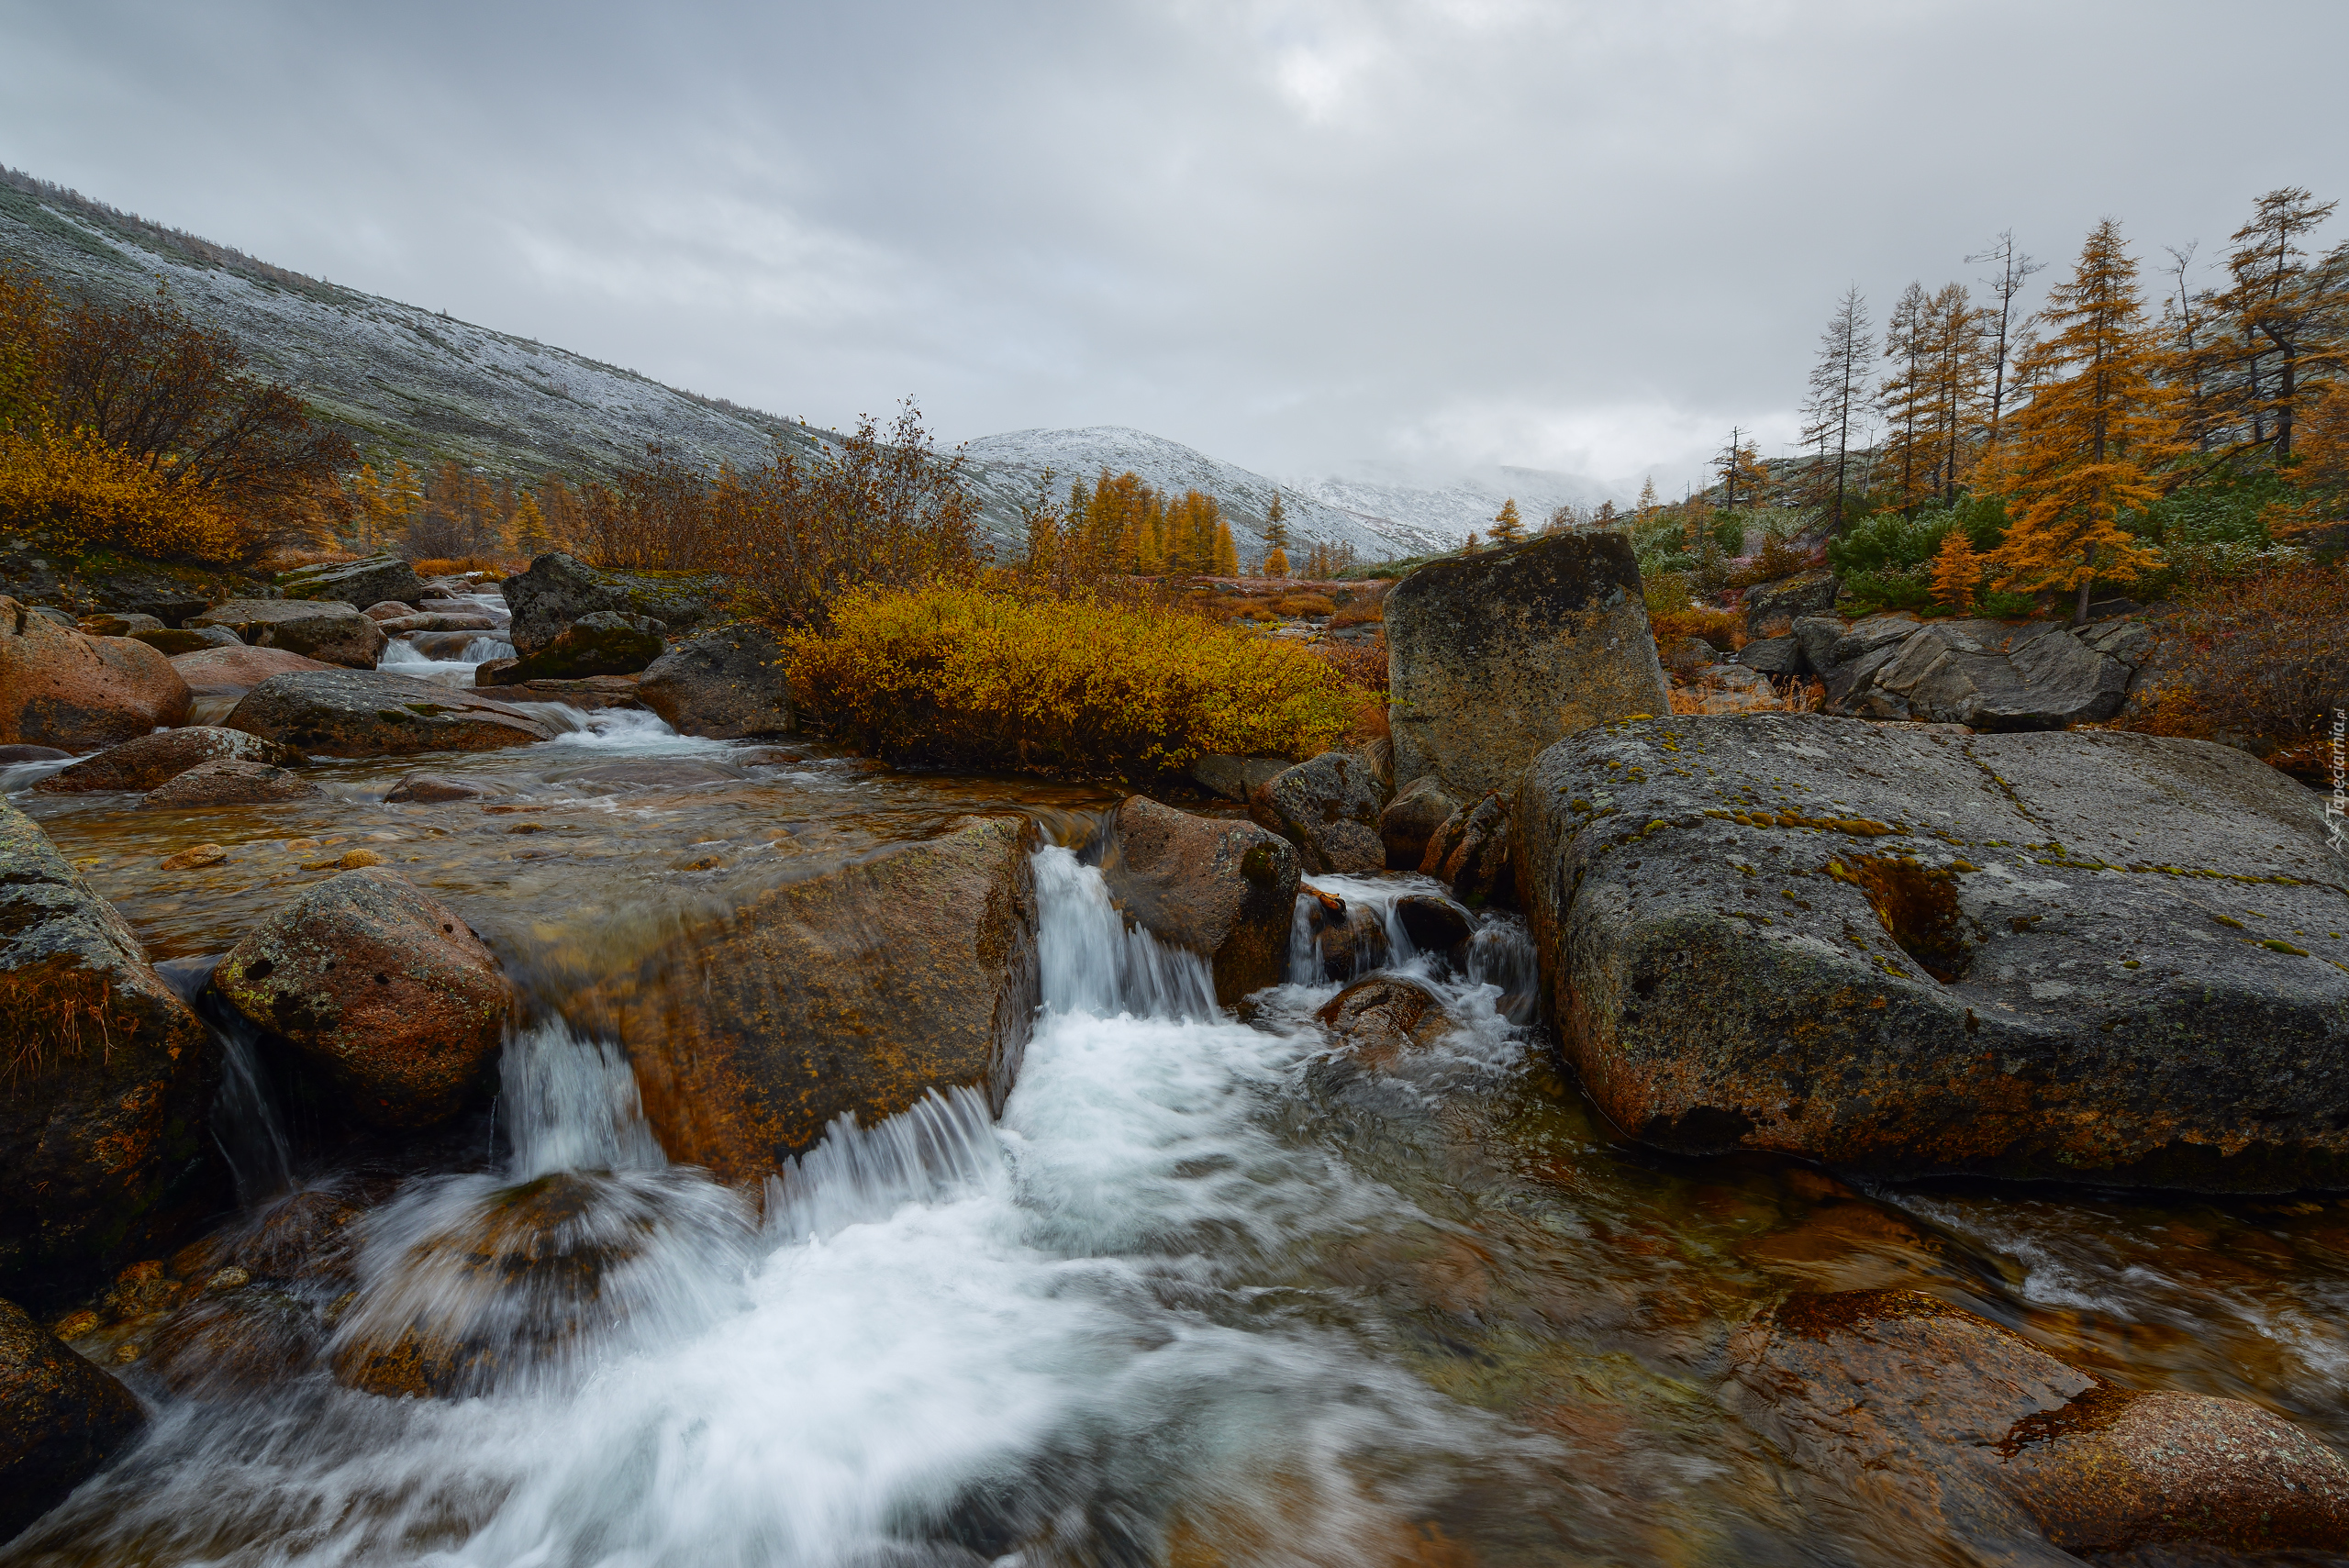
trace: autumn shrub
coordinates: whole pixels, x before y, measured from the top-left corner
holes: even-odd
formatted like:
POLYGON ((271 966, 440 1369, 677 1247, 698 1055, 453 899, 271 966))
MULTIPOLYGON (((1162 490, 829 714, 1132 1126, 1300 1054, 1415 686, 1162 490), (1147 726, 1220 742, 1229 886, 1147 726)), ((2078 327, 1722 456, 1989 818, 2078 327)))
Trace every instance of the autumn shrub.
POLYGON ((1393 584, 1374 584, 1367 592, 1357 594, 1337 606, 1329 623, 1331 629, 1364 624, 1383 624, 1386 595, 1393 584))
POLYGON ((216 564, 235 562, 249 553, 239 517, 195 472, 167 461, 153 462, 126 448, 110 445, 88 429, 62 435, 45 428, 32 433, 0 433, 0 528, 11 533, 38 533, 50 548, 70 553, 100 545, 142 555, 181 557, 216 564))
POLYGON ((419 577, 460 576, 477 572, 489 581, 501 581, 515 568, 513 562, 494 557, 465 556, 451 558, 428 558, 413 562, 413 568, 419 577))
POLYGON ((1166 606, 997 591, 939 582, 918 589, 861 588, 833 601, 828 628, 786 634, 790 682, 798 711, 811 723, 860 748, 896 762, 1140 781, 1184 769, 1203 754, 1309 756, 1325 750, 1353 726, 1364 694, 1331 664, 1295 643, 1218 624, 1166 606))
POLYGON ((1809 552, 1775 535, 1765 535, 1760 549, 1747 566, 1731 571, 1727 580, 1729 587, 1742 589, 1779 581, 1798 574, 1810 568, 1811 558, 1809 552))
POLYGON ((1329 596, 1318 594, 1293 594, 1280 597, 1273 606, 1277 614, 1292 618, 1334 617, 1338 606, 1329 596))
POLYGON ((2149 733, 2204 739, 2228 735, 2260 743, 2280 765, 2296 768, 2302 753, 2313 757, 2330 726, 2332 706, 2349 694, 2349 573, 2338 567, 2303 567, 2200 579, 2181 594, 2172 613, 2157 623, 2154 695, 2123 724, 2149 733))
POLYGON ((1738 611, 1697 604, 1690 595, 1691 579, 1686 573, 1660 573, 1643 579, 1643 595, 1652 633, 1659 648, 1667 648, 1683 638, 1698 637, 1719 649, 1732 650, 1742 646, 1746 639, 1743 616, 1738 611))

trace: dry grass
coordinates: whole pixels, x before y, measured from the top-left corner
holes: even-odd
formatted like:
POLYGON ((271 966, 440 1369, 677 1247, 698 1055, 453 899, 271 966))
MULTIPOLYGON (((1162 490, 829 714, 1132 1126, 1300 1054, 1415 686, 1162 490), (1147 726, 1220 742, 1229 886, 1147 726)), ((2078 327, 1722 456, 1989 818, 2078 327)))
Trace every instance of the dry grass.
POLYGON ((2229 738, 2247 742, 2285 771, 2321 783, 2332 708, 2349 692, 2349 573, 2336 566, 2257 573, 2230 581, 2204 580, 2182 594, 2176 610, 2159 625, 2155 668, 2167 677, 2152 700, 2122 725, 2150 733, 2199 739, 2229 738))
POLYGON ((456 558, 429 558, 414 562, 414 569, 420 577, 457 576, 477 572, 493 581, 501 581, 510 573, 521 570, 520 566, 510 561, 487 556, 467 556, 456 558))
POLYGON ((1318 594, 1291 594, 1277 599, 1271 607, 1280 616, 1288 618, 1330 617, 1336 614, 1338 606, 1329 596, 1318 594))

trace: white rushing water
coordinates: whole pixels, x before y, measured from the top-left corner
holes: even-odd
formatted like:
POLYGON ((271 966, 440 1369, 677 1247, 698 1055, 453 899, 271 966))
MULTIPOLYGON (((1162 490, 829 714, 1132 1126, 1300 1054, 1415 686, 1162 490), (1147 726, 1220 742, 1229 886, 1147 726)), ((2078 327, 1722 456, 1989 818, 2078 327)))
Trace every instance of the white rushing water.
MULTIPOLYGON (((143 1447, 74 1500, 52 1529, 101 1558, 230 1562, 676 1565, 1013 1562, 1047 1540, 1102 1562, 1162 1561, 1167 1521, 1182 1509, 1256 1511, 1296 1532, 1288 1561, 1346 1562, 1361 1529, 1391 1527, 1484 1426, 1262 1279, 1300 1238, 1359 1233, 1400 1222, 1408 1206, 1315 1143, 1279 1137, 1274 1111, 1325 1041, 1310 1027, 1249 1028, 1217 1011, 1204 964, 1124 927, 1095 871, 1055 847, 1038 853, 1044 1006, 1001 1122, 963 1091, 873 1129, 843 1124, 770 1182, 763 1223, 739 1195, 666 1162, 645 1126, 623 1053, 549 1021, 508 1044, 501 1108, 513 1152, 503 1173, 418 1179, 364 1220, 357 1291, 335 1332, 340 1351, 422 1325, 485 1351, 457 1400, 384 1399, 340 1387, 323 1372, 232 1407, 169 1402, 143 1447), (529 1266, 482 1265, 518 1212, 553 1217, 526 1246, 529 1266)), ((1485 1051, 1510 1038, 1486 981, 1464 980, 1445 992, 1485 1051)), ((1291 1016, 1336 989, 1288 986, 1291 1016)))

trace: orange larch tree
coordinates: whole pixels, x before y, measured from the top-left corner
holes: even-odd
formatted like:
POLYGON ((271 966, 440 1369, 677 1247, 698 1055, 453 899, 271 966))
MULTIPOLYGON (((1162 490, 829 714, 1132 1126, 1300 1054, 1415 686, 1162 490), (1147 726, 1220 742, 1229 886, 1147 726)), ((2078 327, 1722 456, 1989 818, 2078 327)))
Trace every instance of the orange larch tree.
POLYGON ((2144 325, 2135 271, 2116 221, 2107 218, 2090 232, 2072 279, 2053 288, 2042 318, 2050 334, 2028 350, 2021 371, 2031 399, 2010 418, 1994 477, 2012 518, 2007 537, 1992 558, 2001 588, 2077 590, 2074 624, 2085 621, 2092 584, 2099 578, 2128 582, 2159 562, 2161 555, 2121 527, 2121 515, 2146 507, 2162 494, 2154 472, 2180 450, 2173 393, 2160 379, 2161 351, 2144 325))

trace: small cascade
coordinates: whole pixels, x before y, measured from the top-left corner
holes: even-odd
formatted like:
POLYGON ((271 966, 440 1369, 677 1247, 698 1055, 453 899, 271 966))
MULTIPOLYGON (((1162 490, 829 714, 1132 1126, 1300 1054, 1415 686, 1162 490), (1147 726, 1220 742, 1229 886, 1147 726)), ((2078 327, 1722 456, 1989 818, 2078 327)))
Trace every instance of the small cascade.
POLYGON ((239 1207, 250 1208, 292 1188, 293 1176, 289 1138, 259 1049, 260 1030, 249 1021, 202 994, 221 955, 162 961, 154 965, 159 975, 196 1012, 217 1045, 221 1069, 212 1105, 210 1130, 228 1166, 239 1207))
POLYGON ((1418 876, 1367 877, 1323 875, 1304 879, 1291 925, 1288 979, 1292 984, 1312 987, 1330 984, 1333 956, 1348 982, 1384 970, 1427 981, 1450 981, 1493 988, 1493 1009, 1512 1025, 1531 1024, 1538 1015, 1538 956, 1521 917, 1508 912, 1463 910, 1471 930, 1464 948, 1430 951, 1419 947, 1403 913, 1404 900, 1415 896, 1450 901, 1446 889, 1434 879, 1418 876), (1332 901, 1343 910, 1342 923, 1332 925, 1332 901))
POLYGON ((1048 845, 1036 853, 1043 1005, 1050 1011, 1108 1018, 1121 1016, 1208 1022, 1219 1017, 1210 969, 1198 956, 1161 945, 1147 930, 1129 927, 1116 907, 1098 872, 1082 865, 1069 849, 1048 845))
POLYGON ((518 1182, 571 1170, 659 1170, 668 1163, 644 1117, 637 1084, 624 1051, 616 1044, 599 1040, 581 1040, 560 1017, 510 1036, 501 1059, 501 1113, 512 1152, 508 1174, 518 1182))
POLYGON ((832 1122, 819 1146, 787 1164, 766 1184, 766 1232, 774 1241, 786 1243, 831 1237, 853 1224, 879 1222, 904 1204, 938 1202, 1000 1179, 1005 1174, 1002 1152, 985 1096, 974 1090, 958 1086, 943 1096, 934 1092, 911 1109, 869 1129, 858 1126, 853 1117, 845 1114, 832 1122))

